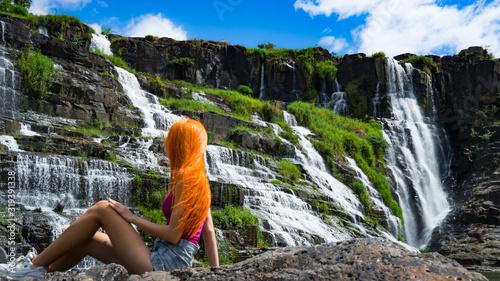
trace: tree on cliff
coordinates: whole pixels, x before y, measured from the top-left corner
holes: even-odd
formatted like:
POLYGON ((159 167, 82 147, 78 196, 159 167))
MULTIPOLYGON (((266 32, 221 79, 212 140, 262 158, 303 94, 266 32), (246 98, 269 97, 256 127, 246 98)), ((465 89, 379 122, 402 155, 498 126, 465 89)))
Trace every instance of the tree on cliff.
POLYGON ((0 3, 0 12, 4 12, 16 14, 24 16, 27 16, 29 12, 28 11, 31 5, 32 0, 2 0, 0 3))

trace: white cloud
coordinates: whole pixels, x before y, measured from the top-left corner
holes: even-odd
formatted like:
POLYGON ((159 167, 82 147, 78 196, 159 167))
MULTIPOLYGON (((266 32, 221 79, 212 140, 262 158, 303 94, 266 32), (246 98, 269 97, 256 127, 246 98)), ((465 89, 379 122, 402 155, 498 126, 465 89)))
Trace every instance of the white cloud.
POLYGON ((486 5, 485 0, 478 0, 473 4, 460 8, 456 5, 450 6, 441 6, 434 0, 367 0, 353 1, 331 0, 318 0, 314 2, 307 0, 296 0, 295 9, 302 9, 312 16, 338 14, 340 19, 355 15, 366 14, 365 24, 352 30, 354 42, 358 45, 358 52, 364 52, 369 55, 382 50, 389 55, 395 55, 406 52, 421 54, 435 53, 440 54, 446 53, 452 54, 470 46, 489 46, 489 50, 494 53, 496 57, 500 56, 500 0, 494 0, 486 5))
POLYGON ((161 37, 169 37, 178 40, 187 40, 187 32, 182 29, 182 26, 177 26, 170 20, 166 18, 160 13, 156 15, 152 14, 148 14, 132 19, 129 23, 126 28, 125 35, 131 37, 143 37, 147 35, 151 35, 161 37))
POLYGON ((337 53, 344 49, 344 48, 348 46, 348 44, 346 40, 342 38, 336 38, 333 36, 324 36, 326 37, 322 37, 318 43, 321 46, 327 49, 331 52, 337 53))
POLYGON ((74 10, 83 9, 87 4, 93 0, 33 0, 30 7, 29 11, 34 14, 41 15, 45 15, 52 11, 53 9, 60 8, 74 10))

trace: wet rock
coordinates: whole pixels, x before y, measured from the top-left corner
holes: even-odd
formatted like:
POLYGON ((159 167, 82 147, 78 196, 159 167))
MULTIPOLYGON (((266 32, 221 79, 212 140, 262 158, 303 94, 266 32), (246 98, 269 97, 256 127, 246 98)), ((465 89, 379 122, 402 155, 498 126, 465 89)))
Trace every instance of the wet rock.
POLYGON ((459 280, 488 281, 485 277, 478 273, 470 272, 451 259, 446 258, 436 253, 421 254, 410 251, 398 244, 387 241, 375 239, 358 239, 336 243, 325 244, 309 247, 283 248, 268 252, 238 263, 217 268, 193 268, 168 272, 152 272, 139 276, 135 275, 127 276, 123 267, 114 264, 95 268, 77 273, 57 273, 47 274, 34 280, 139 280, 459 280))

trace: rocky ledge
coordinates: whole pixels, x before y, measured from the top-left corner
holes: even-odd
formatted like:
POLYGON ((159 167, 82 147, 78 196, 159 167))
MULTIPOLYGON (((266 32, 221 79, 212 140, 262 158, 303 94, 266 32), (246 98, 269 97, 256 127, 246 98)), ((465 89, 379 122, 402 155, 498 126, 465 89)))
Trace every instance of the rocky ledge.
POLYGON ((223 266, 216 268, 194 268, 169 272, 151 272, 140 276, 136 275, 128 275, 126 271, 122 266, 114 264, 93 268, 89 270, 47 274, 34 280, 48 280, 52 281, 61 280, 157 280, 461 280, 488 281, 485 277, 478 273, 468 271, 456 262, 437 253, 424 253, 413 252, 398 244, 385 240, 375 239, 357 239, 342 242, 303 247, 281 248, 257 256, 236 264, 223 266))

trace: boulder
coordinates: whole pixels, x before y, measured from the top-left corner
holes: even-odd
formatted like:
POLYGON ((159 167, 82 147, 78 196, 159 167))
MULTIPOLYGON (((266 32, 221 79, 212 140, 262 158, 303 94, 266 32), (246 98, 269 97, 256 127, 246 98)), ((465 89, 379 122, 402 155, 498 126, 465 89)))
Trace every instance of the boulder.
POLYGON ((487 281, 486 277, 478 273, 468 271, 456 262, 436 253, 430 253, 422 254, 410 251, 399 244, 385 240, 373 239, 356 239, 342 242, 309 246, 276 249, 232 265, 227 265, 216 268, 192 268, 167 272, 151 272, 141 275, 128 275, 123 267, 115 264, 94 268, 84 271, 47 274, 34 279, 50 281, 65 280, 207 280, 462 280, 487 281))

